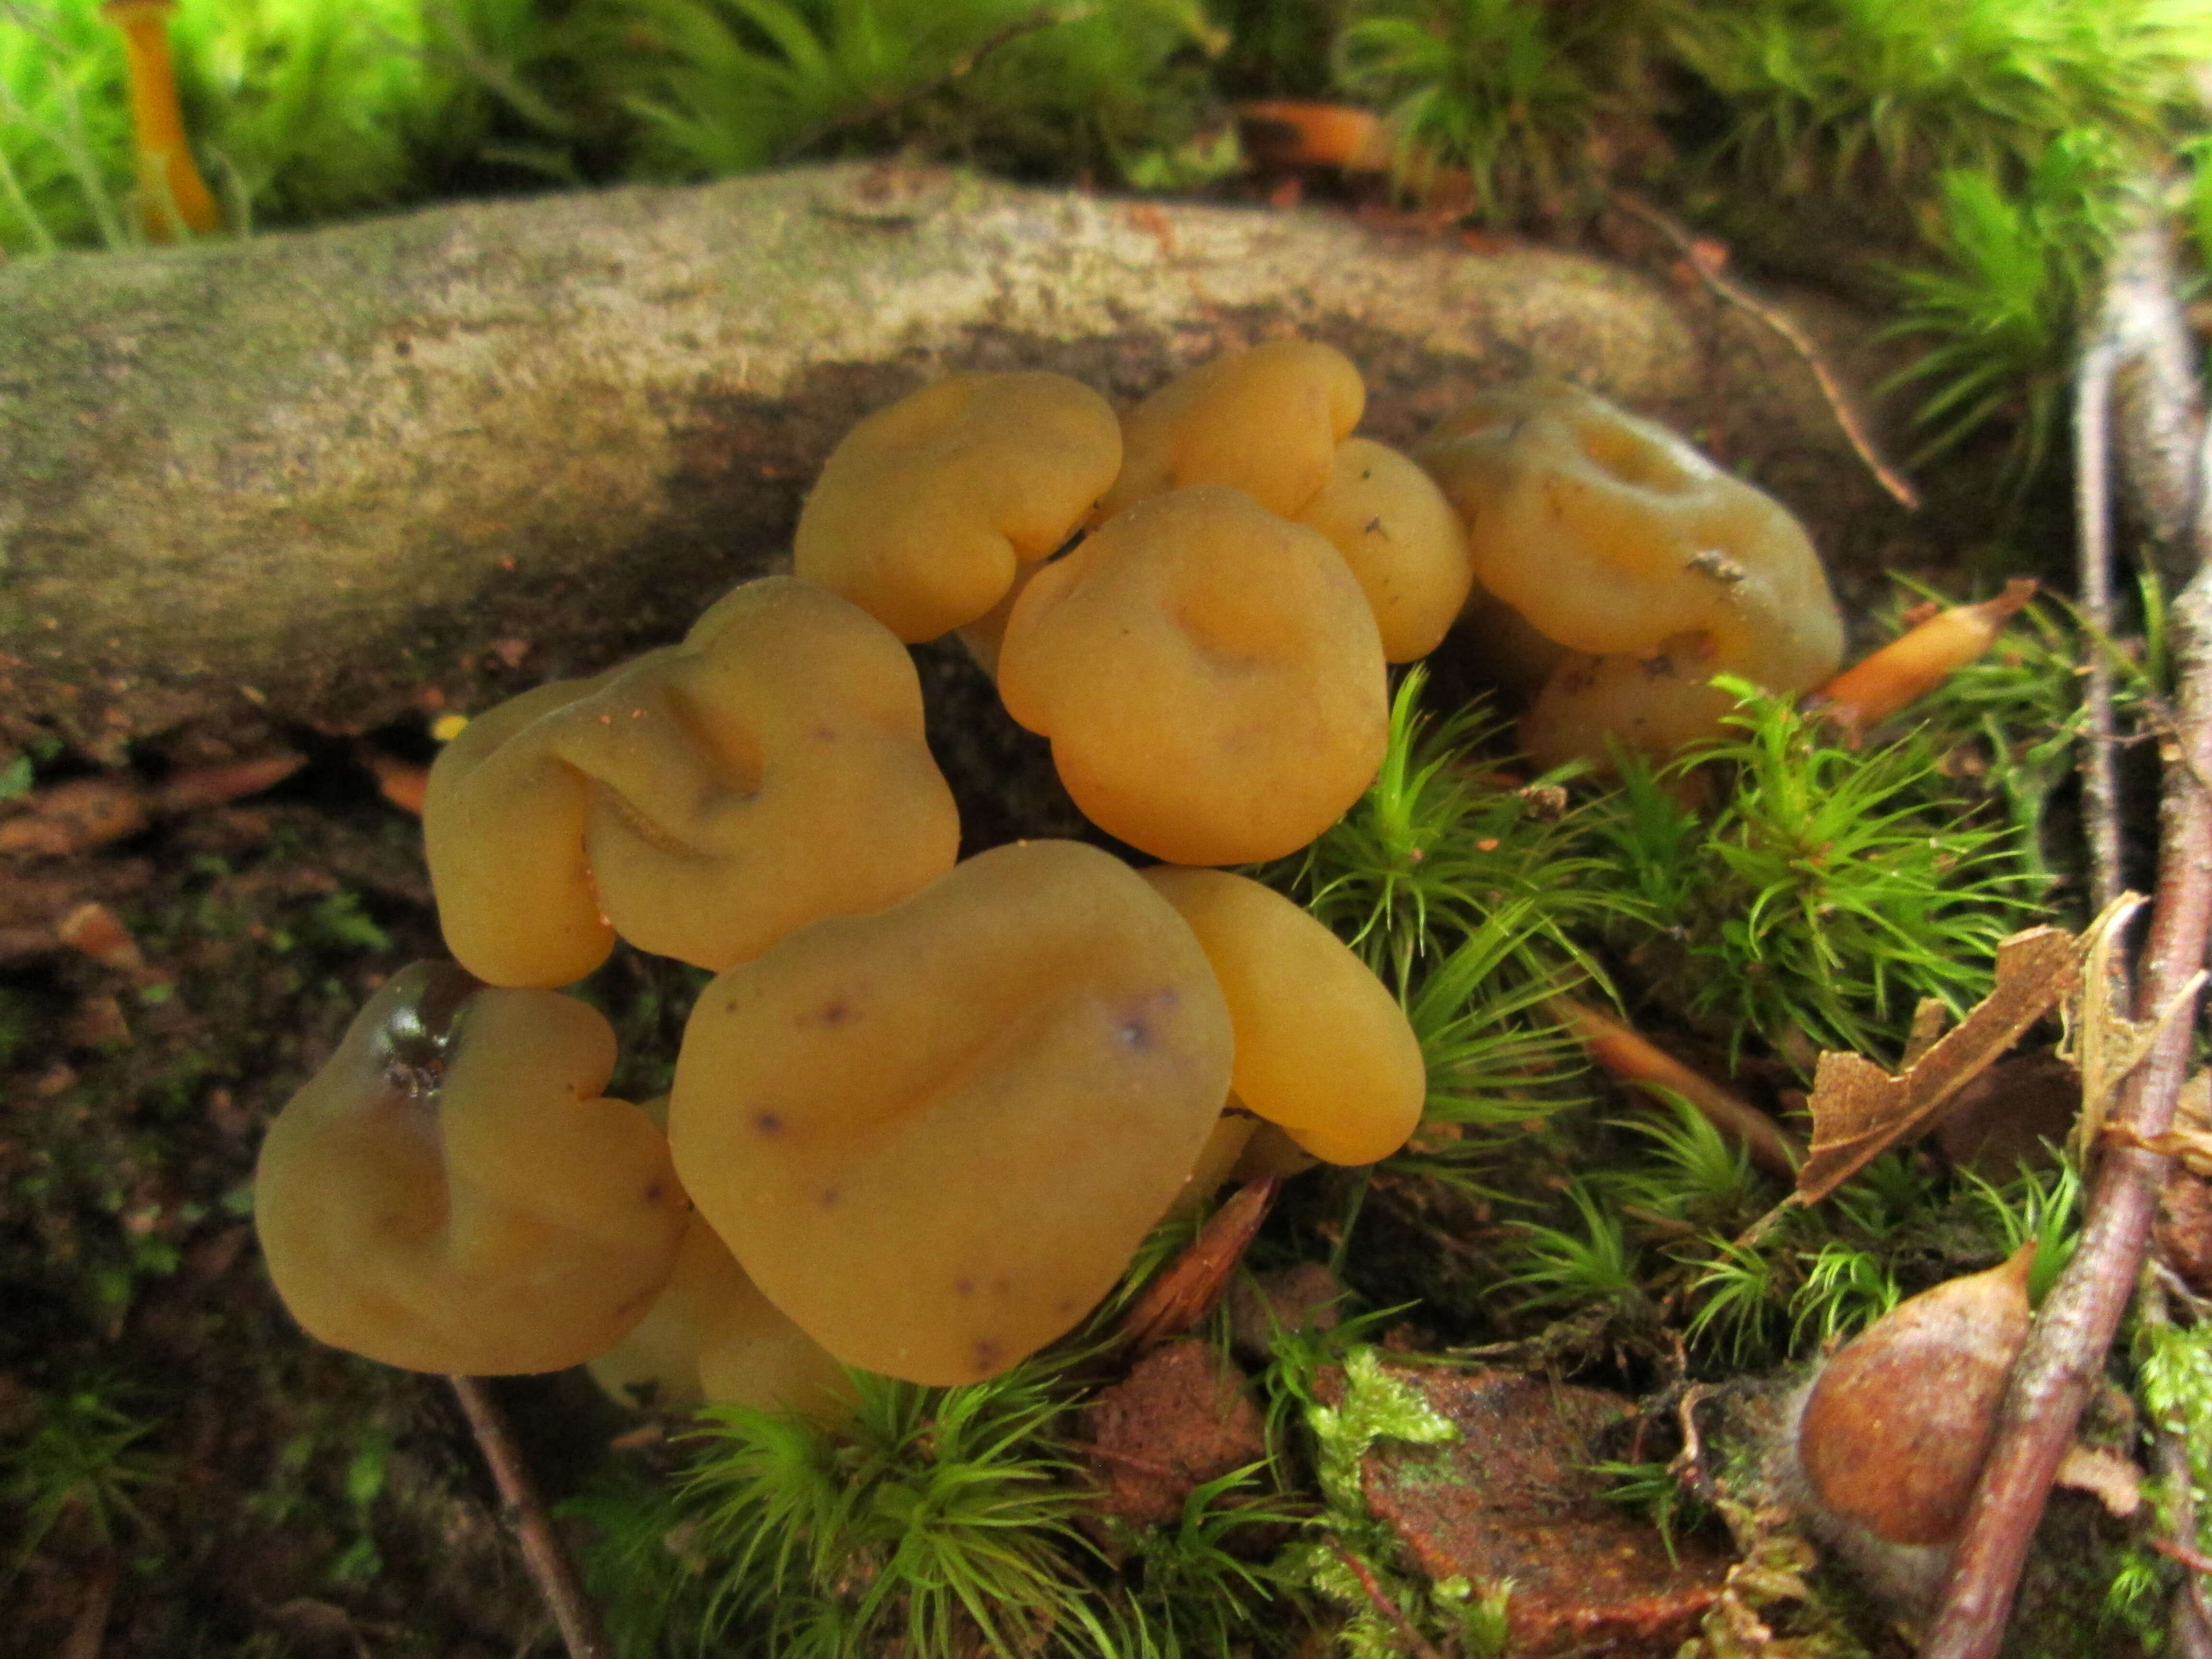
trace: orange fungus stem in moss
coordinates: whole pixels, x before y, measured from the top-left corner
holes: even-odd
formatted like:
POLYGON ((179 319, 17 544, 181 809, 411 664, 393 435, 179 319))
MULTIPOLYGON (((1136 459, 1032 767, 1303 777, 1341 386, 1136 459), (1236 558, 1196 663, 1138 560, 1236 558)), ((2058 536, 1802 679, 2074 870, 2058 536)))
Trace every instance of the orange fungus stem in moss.
POLYGON ((185 131, 167 34, 167 23, 175 0, 107 0, 101 13, 121 31, 125 44, 142 221, 148 237, 157 243, 177 240, 185 231, 206 234, 222 229, 222 216, 194 161, 185 131))
POLYGON ((1852 738, 1940 686, 1953 672, 1983 655, 2039 589, 2034 579, 2014 579, 1995 599, 1943 609, 1818 688, 1808 701, 1852 738))

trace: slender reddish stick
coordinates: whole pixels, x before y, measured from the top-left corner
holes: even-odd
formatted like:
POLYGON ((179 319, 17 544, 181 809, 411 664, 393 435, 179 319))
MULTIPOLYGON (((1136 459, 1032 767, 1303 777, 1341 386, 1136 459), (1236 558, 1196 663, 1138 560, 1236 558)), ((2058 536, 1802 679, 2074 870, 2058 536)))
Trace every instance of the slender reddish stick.
POLYGON ((454 1375, 448 1378, 494 1476, 507 1521, 520 1542, 526 1566, 553 1616, 570 1659, 614 1659, 596 1608, 584 1593, 500 1411, 481 1378, 454 1375))

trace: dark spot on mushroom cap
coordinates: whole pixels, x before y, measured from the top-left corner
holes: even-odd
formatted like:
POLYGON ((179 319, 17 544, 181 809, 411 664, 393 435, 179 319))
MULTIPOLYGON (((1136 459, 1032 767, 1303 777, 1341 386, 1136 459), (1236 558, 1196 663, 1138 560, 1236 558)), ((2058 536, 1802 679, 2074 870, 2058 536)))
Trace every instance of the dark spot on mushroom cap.
POLYGON ((759 1133, 768 1136, 778 1135, 784 1127, 783 1121, 778 1114, 771 1110, 760 1110, 754 1115, 753 1126, 759 1133))
POLYGON ((954 1289, 957 1293, 963 1296, 972 1294, 975 1287, 974 1279, 970 1277, 963 1275, 954 1281, 954 1289))
POLYGON ((975 1365, 979 1374, 988 1375, 997 1368, 1003 1349, 999 1340, 987 1337, 979 1337, 974 1341, 972 1352, 975 1365))
POLYGON ((649 1205, 658 1204, 665 1196, 666 1190, 665 1183, 656 1178, 647 1185, 643 1194, 644 1201, 649 1205))
POLYGON ((841 1192, 839 1188, 830 1188, 824 1190, 821 1196, 821 1204, 825 1208, 835 1207, 840 1200, 841 1192))

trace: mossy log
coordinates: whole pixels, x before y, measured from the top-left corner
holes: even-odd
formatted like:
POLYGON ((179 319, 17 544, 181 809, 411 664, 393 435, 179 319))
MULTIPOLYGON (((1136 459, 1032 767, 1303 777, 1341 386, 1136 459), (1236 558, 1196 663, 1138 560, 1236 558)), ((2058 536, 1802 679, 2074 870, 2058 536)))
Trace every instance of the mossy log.
POLYGON ((1049 367, 1127 398, 1224 346, 1295 329, 1345 348, 1370 380, 1370 433, 1403 442, 1475 386, 1540 368, 1717 437, 1727 457, 1834 532, 1864 510, 1894 529, 1799 362, 1742 317, 1710 314, 1696 295, 1588 257, 1366 227, 1341 216, 1117 199, 1014 187, 937 170, 849 165, 800 168, 692 189, 635 189, 451 206, 328 229, 133 253, 48 256, 0 266, 0 741, 39 723, 112 760, 135 738, 179 726, 286 721, 355 731, 439 701, 468 708, 519 684, 587 671, 678 633, 720 590, 781 563, 804 490, 831 444, 858 416, 934 375, 963 368, 1049 367))

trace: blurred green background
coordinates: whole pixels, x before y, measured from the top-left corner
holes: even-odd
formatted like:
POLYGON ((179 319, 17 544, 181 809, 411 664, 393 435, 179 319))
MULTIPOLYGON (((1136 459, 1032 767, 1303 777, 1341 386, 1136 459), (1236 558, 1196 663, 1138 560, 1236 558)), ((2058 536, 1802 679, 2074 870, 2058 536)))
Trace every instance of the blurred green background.
MULTIPOLYGON (((1614 190, 1632 189, 1778 274, 1817 276, 1887 311, 1918 343, 1921 460, 1996 432, 2022 482, 2045 463, 2078 326, 2129 193, 2154 191, 2201 267, 2212 229, 2205 80, 2212 63, 2212 0, 179 0, 170 27, 186 122, 203 170, 238 234, 436 200, 618 182, 701 179, 804 159, 904 152, 1024 179, 1174 192, 1253 193, 1236 137, 1239 100, 1288 97, 1347 102, 1384 114, 1394 189, 1409 204, 1444 203, 1487 228, 1574 240, 1614 190)), ((0 247, 12 258, 137 240, 121 39, 94 0, 0 0, 0 247)))

